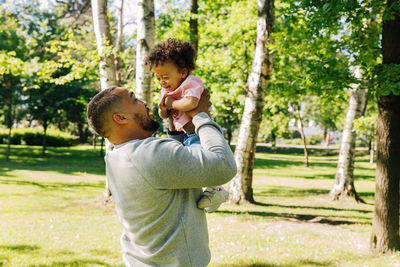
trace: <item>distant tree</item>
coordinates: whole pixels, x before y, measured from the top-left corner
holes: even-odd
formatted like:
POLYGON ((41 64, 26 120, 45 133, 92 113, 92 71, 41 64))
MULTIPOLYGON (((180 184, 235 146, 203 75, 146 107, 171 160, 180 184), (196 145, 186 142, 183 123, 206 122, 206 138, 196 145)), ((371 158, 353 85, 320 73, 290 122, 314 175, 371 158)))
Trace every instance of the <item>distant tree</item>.
POLYGON ((372 113, 367 116, 364 116, 354 121, 354 129, 360 137, 364 137, 368 142, 368 146, 370 157, 370 164, 373 164, 374 160, 375 138, 376 125, 377 115, 376 113, 372 113))
POLYGON ((24 48, 25 42, 24 31, 18 24, 16 19, 8 12, 0 7, 0 115, 3 115, 2 124, 8 128, 8 132, 6 156, 6 161, 9 161, 11 144, 11 131, 13 126, 16 121, 18 112, 21 107, 23 85, 21 80, 25 77, 26 52, 24 48))
POLYGON ((263 112, 263 120, 260 127, 259 135, 265 142, 267 138, 270 140, 272 148, 276 148, 276 139, 279 137, 284 137, 288 133, 288 129, 290 118, 290 114, 288 108, 288 102, 284 98, 280 98, 273 95, 267 95, 265 98, 265 108, 263 112))
POLYGON ((345 101, 344 94, 339 93, 333 96, 326 96, 323 98, 316 96, 310 97, 310 102, 306 103, 305 109, 305 113, 308 120, 313 121, 323 129, 323 140, 326 141, 330 131, 334 131, 338 129, 343 116, 343 112, 345 101))
MULTIPOLYGON (((306 137, 304 131, 305 121, 305 117, 302 113, 301 102, 296 101, 292 101, 289 105, 293 108, 293 112, 292 116, 298 121, 300 130, 301 139, 303 144, 304 156, 304 163, 305 167, 309 167, 309 160, 307 144, 306 137)), ((305 98, 300 97, 300 101, 301 100, 305 98)))

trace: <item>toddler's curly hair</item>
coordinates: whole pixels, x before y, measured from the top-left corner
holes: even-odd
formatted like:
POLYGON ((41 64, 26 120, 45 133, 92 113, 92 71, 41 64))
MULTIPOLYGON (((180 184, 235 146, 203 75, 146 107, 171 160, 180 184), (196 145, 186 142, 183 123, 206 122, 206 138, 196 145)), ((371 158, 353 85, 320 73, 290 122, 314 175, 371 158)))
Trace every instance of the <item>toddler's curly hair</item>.
POLYGON ((178 68, 180 70, 185 68, 190 72, 195 69, 195 50, 189 42, 185 42, 177 39, 168 39, 167 41, 159 43, 153 48, 148 56, 145 60, 145 64, 150 67, 150 69, 166 62, 169 61, 173 62, 178 68))

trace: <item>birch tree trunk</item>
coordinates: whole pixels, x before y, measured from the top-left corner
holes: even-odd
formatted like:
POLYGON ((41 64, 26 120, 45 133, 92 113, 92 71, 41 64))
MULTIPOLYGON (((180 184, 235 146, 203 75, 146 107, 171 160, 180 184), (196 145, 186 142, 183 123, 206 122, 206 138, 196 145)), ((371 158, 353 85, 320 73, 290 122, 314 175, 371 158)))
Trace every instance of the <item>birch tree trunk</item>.
POLYGON ((265 90, 269 80, 272 67, 272 57, 266 45, 270 41, 269 38, 272 28, 273 22, 273 12, 274 0, 258 0, 257 35, 255 54, 251 73, 250 73, 246 87, 246 94, 245 105, 242 119, 240 129, 237 147, 235 153, 235 158, 238 169, 238 173, 229 184, 230 198, 230 202, 238 204, 247 202, 254 203, 252 184, 253 173, 256 144, 256 140, 262 118, 262 112, 264 104, 265 90))
MULTIPOLYGON (((367 103, 367 97, 368 89, 360 88, 358 84, 354 84, 349 97, 349 104, 346 116, 338 160, 337 171, 334 185, 330 193, 332 200, 337 200, 351 196, 355 198, 356 201, 360 202, 364 202, 358 195, 354 186, 354 167, 355 155, 356 133, 353 129, 353 124, 354 120, 360 117, 364 114, 367 103)), ((361 81, 362 75, 362 71, 358 68, 355 69, 355 78, 361 81)))
MULTIPOLYGON (((101 58, 99 64, 100 75, 101 89, 104 90, 110 87, 114 86, 118 86, 116 74, 115 59, 112 50, 111 44, 112 44, 111 40, 110 27, 108 19, 107 10, 107 0, 92 0, 92 12, 94 25, 94 29, 96 37, 97 47, 98 53, 101 58)), ((108 184, 106 179, 106 183, 104 195, 107 203, 111 195, 108 184)), ((106 142, 106 148, 109 145, 107 140, 106 142)))
MULTIPOLYGON (((393 93, 400 93, 400 88, 398 87, 386 96, 378 96, 378 113, 376 135, 377 150, 376 153, 376 178, 375 199, 374 214, 372 226, 371 247, 380 253, 387 252, 394 249, 400 249, 399 230, 399 191, 400 169, 400 96, 393 93)), ((394 13, 393 18, 388 19, 383 21, 382 42, 382 47, 383 65, 391 65, 399 67, 400 63, 400 15, 394 13)), ((400 6, 400 0, 388 0, 386 8, 388 11, 395 6, 400 6)), ((398 82, 398 75, 397 80, 391 82, 398 82)))
POLYGON ((123 14, 124 0, 121 0, 120 7, 119 5, 118 12, 118 21, 117 36, 115 44, 115 58, 116 78, 116 83, 120 86, 122 85, 121 70, 121 59, 120 55, 122 50, 123 30, 123 14))
POLYGON ((117 86, 116 75, 116 71, 114 59, 111 46, 112 42, 111 41, 110 27, 107 14, 107 0, 92 0, 92 10, 94 26, 94 29, 96 37, 97 47, 98 53, 101 58, 99 65, 100 72, 100 76, 101 88, 103 90, 113 86, 117 86))
POLYGON ((151 72, 145 65, 145 59, 154 45, 155 37, 155 25, 154 4, 154 0, 137 0, 137 39, 136 62, 136 94, 138 98, 143 100, 147 102, 149 108, 152 109, 152 99, 153 77, 151 72))

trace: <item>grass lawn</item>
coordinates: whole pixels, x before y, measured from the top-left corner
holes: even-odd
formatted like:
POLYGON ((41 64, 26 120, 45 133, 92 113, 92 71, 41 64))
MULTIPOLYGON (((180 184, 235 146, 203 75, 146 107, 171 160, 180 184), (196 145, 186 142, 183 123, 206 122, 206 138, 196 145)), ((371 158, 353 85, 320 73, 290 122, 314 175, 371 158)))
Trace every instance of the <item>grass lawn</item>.
MULTIPOLYGON (((400 266, 400 252, 383 255, 374 255, 369 249, 373 211, 375 166, 368 163, 368 156, 358 155, 356 166, 356 189, 367 204, 329 201, 327 194, 332 186, 336 167, 337 155, 332 152, 328 154, 323 150, 311 151, 310 168, 303 167, 303 156, 300 149, 279 149, 274 151, 269 148, 259 148, 256 158, 254 176, 254 193, 257 204, 240 206, 224 204, 217 212, 208 215, 212 260, 209 266, 400 266)), ((113 206, 103 204, 102 194, 104 186, 104 164, 98 150, 94 151, 90 146, 79 146, 71 148, 50 148, 47 157, 43 158, 39 147, 13 146, 11 162, 5 162, 5 145, 0 146, 0 266, 122 266, 119 240, 121 228, 113 206)))

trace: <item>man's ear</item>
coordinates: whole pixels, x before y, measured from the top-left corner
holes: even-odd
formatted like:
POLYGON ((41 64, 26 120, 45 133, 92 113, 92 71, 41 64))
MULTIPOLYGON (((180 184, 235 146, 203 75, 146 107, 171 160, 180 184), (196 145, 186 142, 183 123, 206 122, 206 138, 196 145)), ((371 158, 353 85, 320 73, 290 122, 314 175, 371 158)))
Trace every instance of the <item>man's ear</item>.
POLYGON ((117 124, 120 125, 124 125, 128 123, 128 120, 124 113, 114 113, 112 116, 113 121, 117 124))

